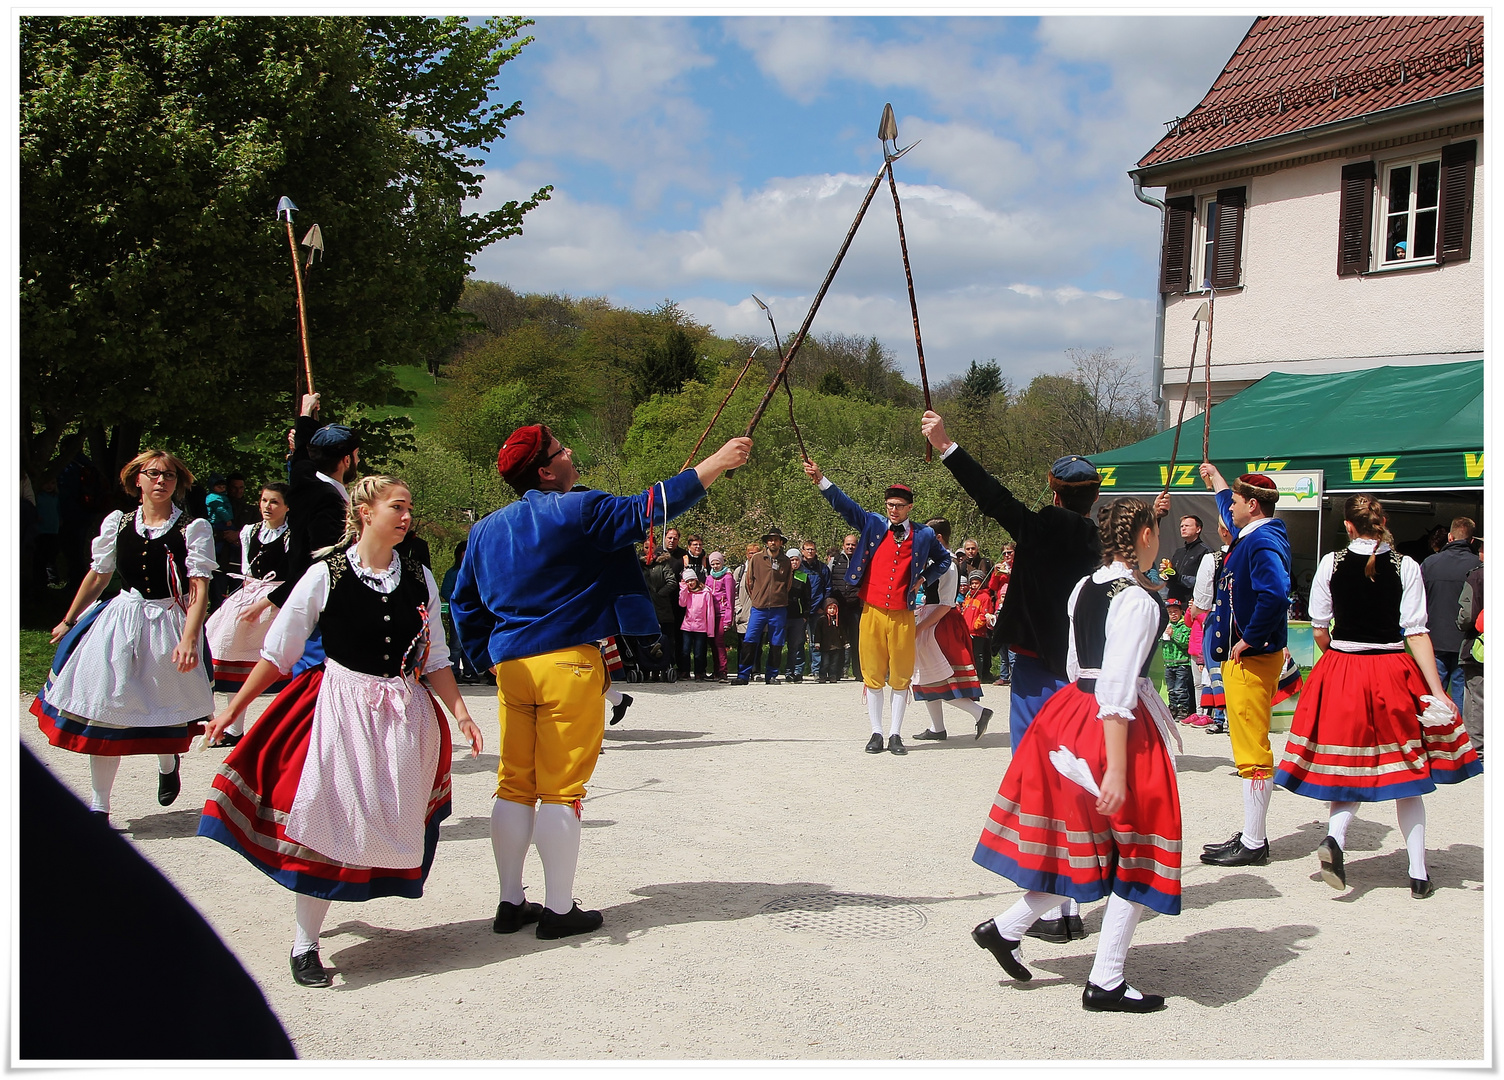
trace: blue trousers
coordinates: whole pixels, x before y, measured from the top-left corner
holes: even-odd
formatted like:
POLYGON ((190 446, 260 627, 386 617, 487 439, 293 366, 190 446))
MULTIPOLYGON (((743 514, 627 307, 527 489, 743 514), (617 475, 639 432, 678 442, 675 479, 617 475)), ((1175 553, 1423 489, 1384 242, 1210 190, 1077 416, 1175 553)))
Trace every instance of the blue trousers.
POLYGON ((760 609, 753 607, 750 613, 747 628, 738 651, 739 667, 738 678, 749 681, 757 664, 762 639, 765 630, 769 639, 769 665, 764 674, 769 677, 778 674, 774 667, 786 638, 787 625, 786 608, 760 609))
POLYGON ((1435 660, 1442 687, 1457 706, 1460 714, 1464 704, 1466 675, 1461 666, 1459 653, 1451 653, 1435 652, 1435 660))
POLYGON ((1047 699, 1066 684, 1068 680, 1054 674, 1038 657, 1014 653, 1010 689, 1010 747, 1016 752, 1024 734, 1047 699))

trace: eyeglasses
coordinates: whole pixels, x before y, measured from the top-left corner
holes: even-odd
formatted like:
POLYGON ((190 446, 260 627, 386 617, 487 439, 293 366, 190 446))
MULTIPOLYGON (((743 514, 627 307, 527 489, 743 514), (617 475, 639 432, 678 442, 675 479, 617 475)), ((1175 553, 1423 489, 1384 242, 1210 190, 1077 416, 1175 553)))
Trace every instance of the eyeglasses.
POLYGON ((169 477, 175 481, 178 478, 176 472, 172 470, 165 470, 150 468, 146 469, 142 469, 140 474, 154 481, 169 477))
POLYGON ((545 466, 561 453, 565 452, 566 448, 561 444, 559 448, 545 458, 544 463, 545 466))
POLYGON ((902 502, 887 502, 886 505, 889 510, 893 510, 895 511, 903 509, 909 506, 910 504, 902 502))

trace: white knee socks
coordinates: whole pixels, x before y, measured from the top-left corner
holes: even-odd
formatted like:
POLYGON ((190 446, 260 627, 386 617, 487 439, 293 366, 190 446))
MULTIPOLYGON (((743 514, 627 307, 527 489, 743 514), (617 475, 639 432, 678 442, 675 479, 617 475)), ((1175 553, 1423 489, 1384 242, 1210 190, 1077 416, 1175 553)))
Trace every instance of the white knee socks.
POLYGON ((622 692, 616 689, 614 685, 604 690, 604 696, 607 703, 611 706, 615 706, 620 704, 622 699, 622 692))
POLYGON ((1267 815, 1273 783, 1272 779, 1244 779, 1245 820, 1242 832, 1242 844, 1250 849, 1260 847, 1267 842, 1267 815))
POLYGON ((543 803, 538 809, 533 831, 534 839, 544 869, 545 879, 545 908, 556 914, 566 914, 574 907, 573 890, 581 837, 581 820, 575 814, 574 806, 567 804, 543 803))
POLYGON ((164 775, 168 775, 174 772, 177 766, 177 755, 171 754, 157 754, 159 774, 164 775))
POLYGON ((938 700, 929 700, 925 702, 929 716, 929 730, 943 734, 946 730, 942 714, 942 702, 938 700))
POLYGON ((889 733, 890 737, 899 735, 910 693, 907 688, 901 691, 896 689, 891 692, 891 719, 889 733))
POLYGON ((1328 833, 1336 842, 1339 848, 1345 850, 1345 838, 1348 827, 1354 819, 1359 804, 1355 801, 1347 802, 1332 801, 1330 805, 1330 812, 1328 833))
POLYGON ((295 908, 296 932, 291 955, 295 957, 300 956, 318 947, 319 933, 332 901, 296 893, 295 908))
POLYGON ((1035 891, 1029 891, 1006 912, 995 917, 993 921, 1000 935, 1005 939, 1015 941, 1021 940, 1024 934, 1036 919, 1043 917, 1046 912, 1068 902, 1066 898, 1058 895, 1035 891))
POLYGON ((873 733, 879 736, 883 734, 882 718, 883 712, 883 688, 874 689, 865 687, 865 693, 870 720, 873 733))
MULTIPOLYGON (((1143 905, 1125 899, 1114 893, 1108 898, 1095 959, 1089 978, 1091 983, 1104 990, 1115 990, 1124 980, 1123 969, 1133 933, 1144 909, 1143 905)), ((1130 986, 1124 996, 1136 1000, 1143 996, 1130 986)))
POLYGON ((976 700, 964 699, 952 699, 950 703, 976 720, 980 719, 984 708, 976 700))
POLYGON ((89 755, 89 761, 91 780, 91 810, 109 812, 112 788, 120 763, 119 756, 111 756, 89 755))
POLYGON ((1426 815, 1422 796, 1413 796, 1396 800, 1396 810, 1400 829, 1404 837, 1409 858, 1409 877, 1419 880, 1426 880, 1428 876, 1425 859, 1425 833, 1426 815))
POLYGON ((500 884, 501 901, 520 905, 525 900, 522 879, 524 862, 534 834, 535 807, 498 798, 493 801, 491 820, 491 841, 500 884))

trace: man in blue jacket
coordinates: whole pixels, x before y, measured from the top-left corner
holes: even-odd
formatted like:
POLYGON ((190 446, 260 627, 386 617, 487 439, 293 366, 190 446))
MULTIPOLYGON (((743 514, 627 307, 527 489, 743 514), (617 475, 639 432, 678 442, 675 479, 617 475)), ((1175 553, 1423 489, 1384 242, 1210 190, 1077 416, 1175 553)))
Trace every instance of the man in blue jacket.
POLYGON ((747 462, 752 440, 735 437, 705 460, 635 496, 619 497, 592 490, 571 491, 579 476, 570 451, 542 424, 513 431, 498 454, 498 471, 520 497, 474 525, 449 608, 466 654, 478 670, 495 670, 500 704, 500 765, 490 831, 502 892, 492 929, 505 934, 537 921, 536 937, 549 940, 596 930, 604 921, 599 911, 582 911, 572 898, 580 841, 582 799, 602 746, 605 667, 596 641, 615 635, 656 635, 659 625, 634 548, 654 523, 665 523, 697 504, 716 477, 747 462), (545 904, 527 903, 521 880, 529 843, 536 844, 545 875, 545 904))
POLYGON ((1236 767, 1243 782, 1245 814, 1243 830, 1221 844, 1208 845, 1200 859, 1205 864, 1227 866, 1267 865, 1269 858, 1267 819, 1274 765, 1269 736, 1272 697, 1278 683, 1286 642, 1290 595, 1291 549, 1284 523, 1273 516, 1279 497, 1274 481, 1262 473, 1247 473, 1228 484, 1214 465, 1204 461, 1199 472, 1215 494, 1220 515, 1234 538, 1224 560, 1207 629, 1211 636, 1210 657, 1220 663, 1225 694, 1227 720, 1236 767))
POLYGON ((814 462, 806 459, 803 469, 836 511, 860 534, 856 552, 851 556, 845 577, 846 584, 857 586, 862 603, 860 642, 861 667, 872 731, 865 751, 876 754, 884 750, 882 733, 883 685, 891 686, 891 720, 886 749, 897 756, 907 754, 900 732, 915 664, 915 608, 921 583, 933 583, 949 568, 951 557, 930 528, 909 522, 914 496, 909 486, 894 483, 885 491, 886 516, 865 511, 824 476, 814 462))

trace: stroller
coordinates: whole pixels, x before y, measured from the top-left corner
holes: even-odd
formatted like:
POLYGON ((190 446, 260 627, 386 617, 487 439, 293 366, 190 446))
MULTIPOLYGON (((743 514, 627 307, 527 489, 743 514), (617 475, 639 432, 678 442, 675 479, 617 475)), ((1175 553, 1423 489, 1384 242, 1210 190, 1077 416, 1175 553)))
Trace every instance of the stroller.
POLYGON ((624 668, 623 676, 628 683, 657 681, 673 683, 677 681, 676 652, 663 635, 651 636, 634 636, 620 635, 616 639, 624 668))

